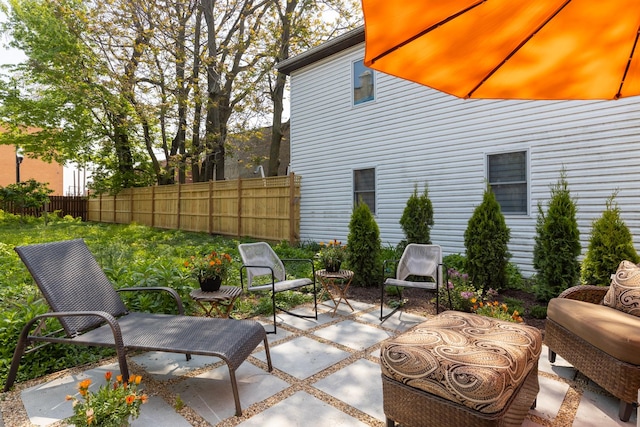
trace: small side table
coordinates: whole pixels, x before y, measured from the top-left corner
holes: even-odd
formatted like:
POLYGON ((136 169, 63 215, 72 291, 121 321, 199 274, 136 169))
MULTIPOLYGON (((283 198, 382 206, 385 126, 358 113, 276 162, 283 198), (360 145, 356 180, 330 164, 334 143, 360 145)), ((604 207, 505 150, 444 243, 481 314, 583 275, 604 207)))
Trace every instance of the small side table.
POLYGON ((206 292, 199 289, 195 289, 190 292, 190 296, 204 311, 206 317, 212 317, 216 314, 224 318, 228 318, 233 307, 235 300, 242 294, 242 288, 233 286, 221 286, 218 291, 210 292, 206 292), (209 303, 208 308, 204 303, 209 303))
POLYGON ((317 278, 324 290, 328 293, 334 304, 333 311, 331 315, 333 317, 335 314, 339 305, 343 301, 347 304, 352 311, 355 311, 346 298, 346 294, 354 276, 354 272, 350 270, 344 270, 342 269, 337 272, 329 272, 324 269, 315 272, 317 278))

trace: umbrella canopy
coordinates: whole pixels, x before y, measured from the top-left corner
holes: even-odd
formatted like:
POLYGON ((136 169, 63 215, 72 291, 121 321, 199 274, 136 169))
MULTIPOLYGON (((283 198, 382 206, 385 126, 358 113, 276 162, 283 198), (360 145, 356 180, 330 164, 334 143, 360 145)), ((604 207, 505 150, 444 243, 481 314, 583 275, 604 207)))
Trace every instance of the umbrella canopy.
POLYGON ((640 0, 541 0, 531 1, 507 0, 362 0, 365 22, 365 64, 371 68, 425 85, 462 98, 530 99, 613 99, 640 94, 640 47, 637 42, 640 26, 640 0))

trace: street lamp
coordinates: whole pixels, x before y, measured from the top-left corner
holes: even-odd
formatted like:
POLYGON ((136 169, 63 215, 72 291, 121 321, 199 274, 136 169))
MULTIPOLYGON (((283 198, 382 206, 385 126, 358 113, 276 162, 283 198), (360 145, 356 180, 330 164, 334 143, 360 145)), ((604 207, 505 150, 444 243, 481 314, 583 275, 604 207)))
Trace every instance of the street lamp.
POLYGON ((20 183, 20 165, 23 161, 24 157, 20 148, 17 148, 16 153, 16 183, 20 183))

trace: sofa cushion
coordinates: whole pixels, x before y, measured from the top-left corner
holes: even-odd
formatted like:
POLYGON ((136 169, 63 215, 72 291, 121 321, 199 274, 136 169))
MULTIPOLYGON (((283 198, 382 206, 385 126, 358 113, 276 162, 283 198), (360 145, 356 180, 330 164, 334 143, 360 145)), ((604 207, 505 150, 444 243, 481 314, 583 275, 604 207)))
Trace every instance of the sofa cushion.
POLYGON ((619 360, 636 365, 640 365, 640 321, 637 317, 604 305, 563 298, 552 298, 548 304, 547 317, 574 334, 613 357, 619 360))
POLYGON ((640 267, 629 261, 624 260, 619 265, 616 274, 612 276, 611 284, 608 291, 603 300, 604 305, 617 309, 636 316, 640 316, 640 267))
POLYGON ((419 325, 410 331, 384 342, 381 349, 381 364, 382 374, 397 381, 483 413, 492 414, 500 412, 519 388, 533 367, 537 365, 541 349, 541 332, 536 328, 463 312, 447 311, 419 325))

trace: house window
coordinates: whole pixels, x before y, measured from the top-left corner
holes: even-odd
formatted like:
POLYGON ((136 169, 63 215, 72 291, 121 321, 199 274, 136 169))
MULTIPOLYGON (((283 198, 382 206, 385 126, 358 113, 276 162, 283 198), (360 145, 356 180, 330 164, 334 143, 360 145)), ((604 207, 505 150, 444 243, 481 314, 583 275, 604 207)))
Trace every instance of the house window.
POLYGON ((353 105, 358 105, 374 99, 374 71, 364 65, 363 60, 353 62, 352 70, 353 96, 353 105))
POLYGON ((375 169, 371 168, 371 169, 354 170, 354 205, 361 201, 367 204, 372 213, 375 215, 375 169))
POLYGON ((488 180, 498 202, 500 203, 502 212, 506 214, 515 214, 528 215, 528 194, 527 171, 527 151, 516 152, 488 155, 487 167, 488 169, 488 180))

